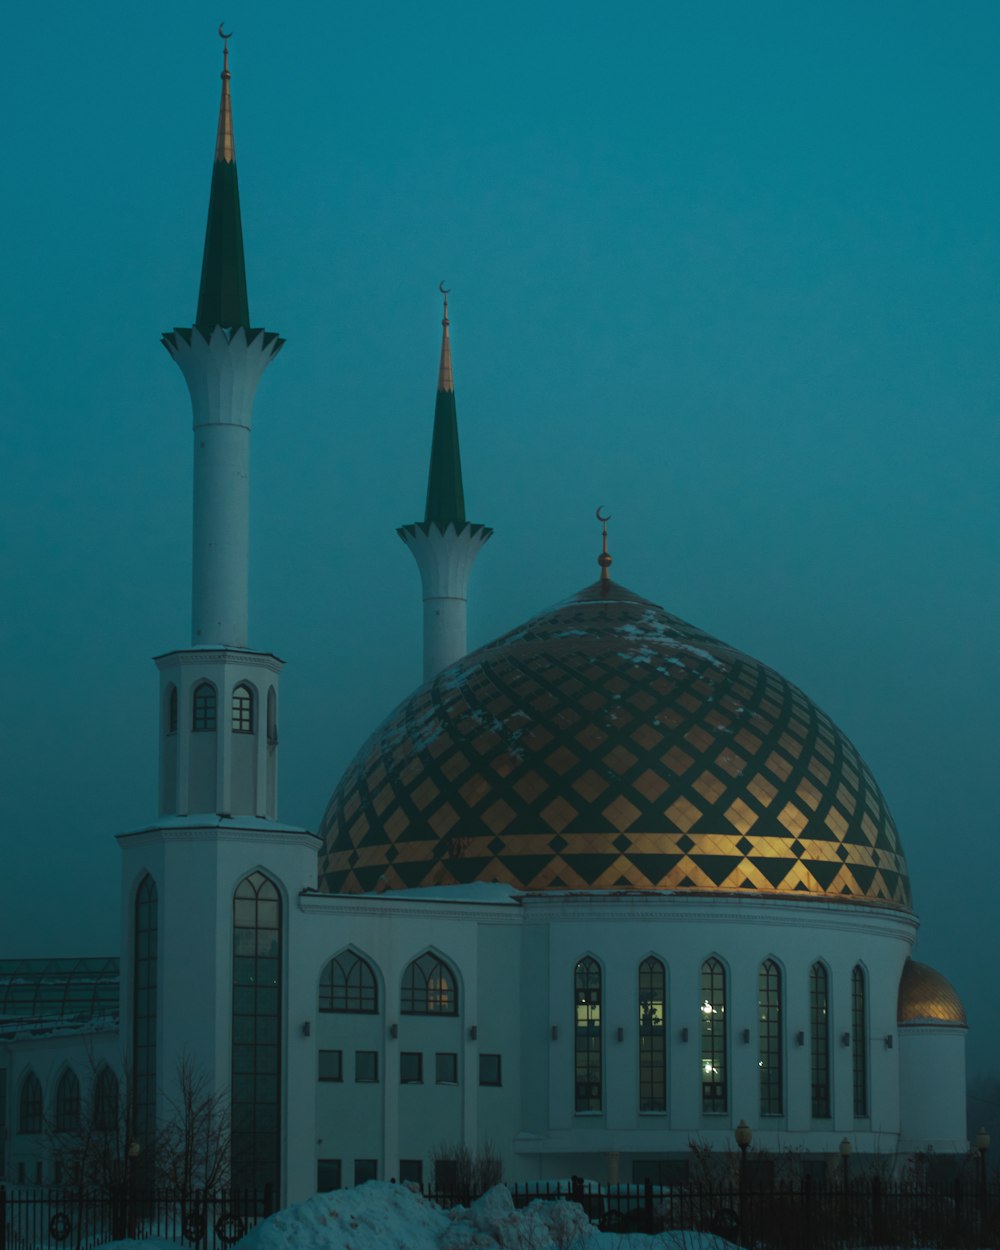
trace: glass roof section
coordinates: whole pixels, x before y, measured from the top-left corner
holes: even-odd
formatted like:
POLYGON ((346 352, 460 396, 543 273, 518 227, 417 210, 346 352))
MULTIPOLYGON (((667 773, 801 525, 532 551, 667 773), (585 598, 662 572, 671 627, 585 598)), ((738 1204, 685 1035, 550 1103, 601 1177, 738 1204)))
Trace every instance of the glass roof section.
POLYGON ((117 1018, 119 994, 119 959, 115 957, 91 958, 21 959, 0 959, 0 1023, 31 1020, 83 1021, 96 1018, 117 1018))

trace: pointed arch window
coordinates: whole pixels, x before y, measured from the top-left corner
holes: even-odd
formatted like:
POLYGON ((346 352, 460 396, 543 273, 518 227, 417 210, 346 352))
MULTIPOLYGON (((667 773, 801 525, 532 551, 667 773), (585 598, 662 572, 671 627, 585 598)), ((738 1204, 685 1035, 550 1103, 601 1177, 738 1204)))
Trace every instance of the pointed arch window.
POLYGON ((278 742, 278 736, 276 702, 276 693, 274 687, 270 687, 268 691, 267 700, 266 728, 267 742, 271 745, 276 745, 278 742))
POLYGON ((43 1122, 43 1101, 40 1081, 33 1072, 29 1071, 23 1079, 20 1092, 18 1126, 20 1134, 36 1134, 42 1132, 43 1122))
POLYGON ((242 881, 234 893, 233 1032, 231 1095, 232 1101, 232 1179, 237 1186, 260 1188, 269 1183, 277 1188, 280 1177, 282 962, 282 902, 275 883, 258 871, 242 881))
POLYGON ((429 952, 412 962, 404 972, 401 1000, 401 1013, 419 1015, 448 1015, 453 1016, 458 1014, 458 997, 456 981, 453 973, 445 963, 429 952))
POLYGON ((232 696, 232 732, 242 734, 253 734, 253 694, 250 688, 243 683, 234 688, 232 696))
POLYGON ((728 1106, 726 994, 726 972, 720 961, 714 956, 703 963, 701 971, 701 995, 700 1018, 702 1089, 702 1110, 707 1113, 727 1112, 728 1106))
POLYGON ((370 965, 363 958, 351 951, 347 951, 330 960, 323 970, 320 980, 319 1007, 320 1012, 361 1013, 373 1014, 378 1012, 378 994, 376 977, 370 965))
POLYGON ((639 965, 639 1110, 647 1112, 666 1111, 666 975, 663 963, 651 955, 639 965))
POLYGON ((782 997, 781 969, 772 958, 760 965, 758 991, 759 1069, 760 1077, 760 1111, 762 1116, 777 1116, 783 1114, 783 1080, 782 997))
POLYGON ((575 1058, 575 1112, 601 1111, 603 1105, 602 1076, 602 977, 600 965, 591 957, 587 956, 576 964, 574 974, 574 1001, 575 1021, 574 1036, 575 1058))
POLYGON ((101 1132, 113 1132, 117 1129, 119 1094, 118 1082, 112 1071, 107 1067, 102 1067, 97 1076, 94 1088, 94 1127, 101 1132))
POLYGON ((81 1094, 79 1080, 71 1067, 63 1071, 57 1086, 55 1106, 55 1130, 60 1133, 72 1133, 79 1129, 80 1125, 81 1094))
POLYGON ((869 1115, 869 1102, 867 1048, 867 1037, 868 1029, 865 973, 860 965, 856 965, 852 972, 852 1029, 851 1033, 853 1082, 853 1097, 854 1117, 863 1119, 869 1115))
POLYGON ((831 1112, 830 1079, 829 977, 826 966, 818 961, 811 967, 809 977, 811 1064, 811 1105, 813 1119, 829 1119, 831 1112))
POLYGON ((167 722, 166 729, 167 734, 176 734, 178 726, 178 694, 177 687, 172 684, 168 687, 166 705, 166 718, 167 722))
POLYGON ((217 725, 217 699, 215 687, 207 682, 202 682, 196 688, 194 692, 192 715, 192 732, 215 732, 217 725))

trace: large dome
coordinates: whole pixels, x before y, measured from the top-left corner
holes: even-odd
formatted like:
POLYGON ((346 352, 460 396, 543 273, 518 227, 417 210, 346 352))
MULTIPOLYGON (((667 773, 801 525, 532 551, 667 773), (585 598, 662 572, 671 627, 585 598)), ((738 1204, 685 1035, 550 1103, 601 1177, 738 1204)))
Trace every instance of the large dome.
POLYGON ((714 894, 740 892, 859 902, 906 909, 910 906, 908 878, 898 835, 882 794, 849 740, 801 691, 770 669, 611 581, 597 583, 452 665, 402 703, 361 749, 335 791, 322 821, 321 888, 335 894, 495 880, 526 890, 648 890, 714 894))

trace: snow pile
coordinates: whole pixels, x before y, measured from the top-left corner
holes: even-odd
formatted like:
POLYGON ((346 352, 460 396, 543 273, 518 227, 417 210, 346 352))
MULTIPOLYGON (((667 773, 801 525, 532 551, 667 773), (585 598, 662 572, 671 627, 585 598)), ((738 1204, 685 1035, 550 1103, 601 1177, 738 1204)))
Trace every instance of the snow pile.
POLYGON ((686 1232, 666 1233, 655 1237, 601 1233, 592 1227, 581 1206, 562 1200, 536 1200, 518 1210, 506 1186, 497 1186, 467 1208, 441 1209, 405 1185, 373 1181, 357 1187, 318 1195, 301 1204, 280 1211, 254 1228, 238 1244, 238 1250, 727 1250, 729 1243, 710 1235, 686 1232))

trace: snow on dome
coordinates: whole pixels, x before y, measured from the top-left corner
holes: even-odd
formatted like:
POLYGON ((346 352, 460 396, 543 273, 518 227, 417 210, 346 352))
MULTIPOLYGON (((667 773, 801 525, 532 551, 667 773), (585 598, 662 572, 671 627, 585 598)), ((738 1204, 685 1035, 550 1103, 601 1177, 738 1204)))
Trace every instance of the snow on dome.
POLYGON ((498 881, 520 890, 645 890, 714 893, 743 892, 858 902, 909 910, 909 883, 898 835, 877 783, 846 736, 801 691, 772 670, 613 582, 599 582, 445 669, 398 707, 359 752, 330 800, 321 828, 320 888, 337 894, 498 881))

